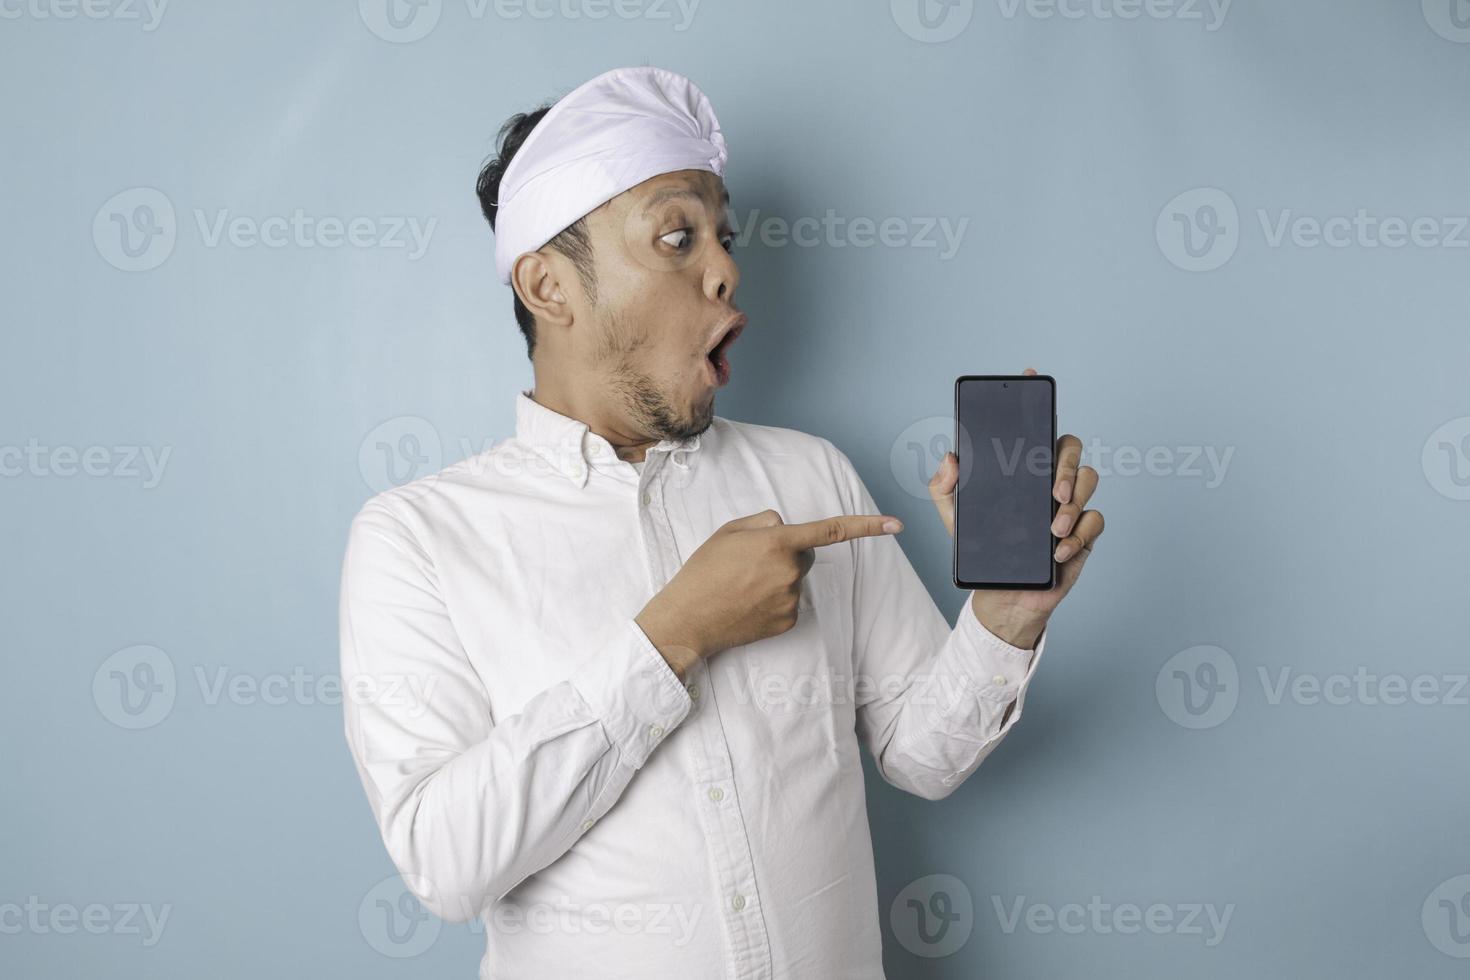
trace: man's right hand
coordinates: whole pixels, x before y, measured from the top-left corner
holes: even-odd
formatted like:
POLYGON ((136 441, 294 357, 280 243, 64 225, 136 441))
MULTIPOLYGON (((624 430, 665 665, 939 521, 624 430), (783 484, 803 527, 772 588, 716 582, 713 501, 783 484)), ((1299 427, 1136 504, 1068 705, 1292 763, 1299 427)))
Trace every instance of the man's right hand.
POLYGON ((722 650, 786 632, 796 624, 801 581, 814 562, 814 548, 862 537, 902 531, 899 519, 882 515, 843 515, 795 525, 785 525, 777 511, 771 509, 730 521, 715 531, 695 552, 664 588, 647 603, 635 620, 680 678, 696 661, 722 650))

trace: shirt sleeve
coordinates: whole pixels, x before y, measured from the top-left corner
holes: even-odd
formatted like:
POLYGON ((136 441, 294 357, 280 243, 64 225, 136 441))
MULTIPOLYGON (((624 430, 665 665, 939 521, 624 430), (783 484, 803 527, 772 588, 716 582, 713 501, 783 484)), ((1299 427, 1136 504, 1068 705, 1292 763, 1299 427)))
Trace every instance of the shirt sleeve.
MULTIPOLYGON (((853 654, 855 675, 864 681, 857 689, 857 730, 886 782, 932 801, 943 798, 973 773, 1021 717, 1026 690, 1040 660, 1047 636, 1044 630, 1034 651, 1017 648, 990 633, 975 616, 968 594, 953 629, 932 599, 893 534, 864 537, 852 542, 854 559, 853 654)), ((834 446, 845 504, 856 514, 882 513, 848 458, 834 446)))
POLYGON ((470 662, 451 622, 430 558, 403 521, 377 500, 368 502, 352 523, 343 570, 340 606, 340 647, 346 738, 387 850, 409 888, 429 910, 450 921, 465 921, 564 854, 617 799, 653 750, 689 714, 689 692, 629 614, 611 635, 599 638, 571 679, 538 692, 517 714, 493 722, 485 684, 470 662))

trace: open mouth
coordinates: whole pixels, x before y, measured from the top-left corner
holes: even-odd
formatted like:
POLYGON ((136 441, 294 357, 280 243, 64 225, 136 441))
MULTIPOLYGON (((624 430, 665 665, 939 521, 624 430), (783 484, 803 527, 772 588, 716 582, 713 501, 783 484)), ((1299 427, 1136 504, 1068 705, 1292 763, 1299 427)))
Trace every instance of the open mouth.
POLYGON ((710 369, 713 384, 717 387, 722 387, 728 383, 731 375, 731 368, 727 351, 746 326, 746 319, 742 314, 730 322, 727 328, 719 337, 706 356, 710 369))

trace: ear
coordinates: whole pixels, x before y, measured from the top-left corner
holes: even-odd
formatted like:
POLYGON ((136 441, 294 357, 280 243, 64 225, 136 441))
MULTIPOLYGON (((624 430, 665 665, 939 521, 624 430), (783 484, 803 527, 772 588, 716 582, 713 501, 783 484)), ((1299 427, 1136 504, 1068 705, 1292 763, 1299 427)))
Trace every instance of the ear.
POLYGON ((560 257, 537 251, 525 253, 518 257, 513 265, 511 283, 522 302, 534 316, 538 324, 566 325, 572 322, 572 312, 568 290, 562 287, 560 276, 565 272, 565 263, 556 260, 560 257))

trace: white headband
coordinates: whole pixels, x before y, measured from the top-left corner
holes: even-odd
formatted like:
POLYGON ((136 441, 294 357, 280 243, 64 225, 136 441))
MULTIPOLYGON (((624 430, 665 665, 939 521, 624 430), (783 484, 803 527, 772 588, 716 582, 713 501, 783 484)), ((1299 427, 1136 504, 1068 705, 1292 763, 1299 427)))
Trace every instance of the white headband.
POLYGON ((558 101, 535 126, 506 169, 499 188, 495 240, 496 269, 501 281, 508 284, 514 262, 523 253, 537 250, 570 225, 615 196, 657 175, 686 169, 703 170, 723 176, 727 155, 725 142, 709 100, 691 80, 674 72, 652 67, 631 67, 612 70, 588 81, 558 101))

